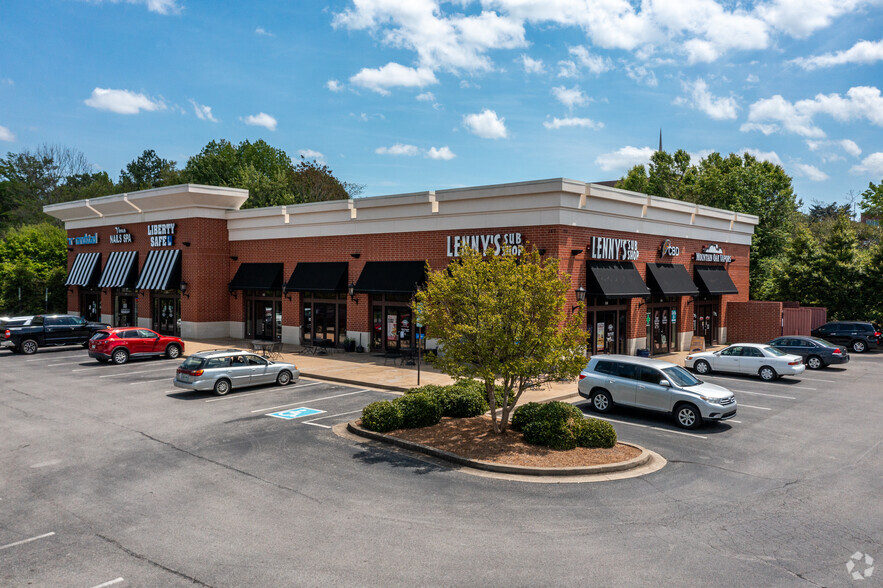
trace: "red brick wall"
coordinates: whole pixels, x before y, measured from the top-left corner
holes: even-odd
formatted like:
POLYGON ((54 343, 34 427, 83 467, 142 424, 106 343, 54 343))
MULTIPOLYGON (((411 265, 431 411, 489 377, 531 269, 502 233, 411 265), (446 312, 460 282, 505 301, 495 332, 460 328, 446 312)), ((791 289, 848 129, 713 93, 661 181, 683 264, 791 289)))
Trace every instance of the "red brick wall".
POLYGON ((727 331, 727 338, 729 343, 749 342, 756 343, 763 343, 781 335, 781 326, 783 303, 779 302, 757 301, 748 301, 746 302, 730 302, 726 305, 728 318, 727 331))

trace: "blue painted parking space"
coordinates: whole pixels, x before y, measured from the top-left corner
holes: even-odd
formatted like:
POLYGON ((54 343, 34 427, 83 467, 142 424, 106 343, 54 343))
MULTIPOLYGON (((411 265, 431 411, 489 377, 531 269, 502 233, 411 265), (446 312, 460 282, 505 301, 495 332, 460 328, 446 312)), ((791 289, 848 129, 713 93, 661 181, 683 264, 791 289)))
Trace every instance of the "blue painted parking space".
POLYGON ((323 413, 326 411, 304 407, 300 407, 298 408, 290 409, 283 411, 272 413, 268 413, 266 416, 290 420, 323 413))

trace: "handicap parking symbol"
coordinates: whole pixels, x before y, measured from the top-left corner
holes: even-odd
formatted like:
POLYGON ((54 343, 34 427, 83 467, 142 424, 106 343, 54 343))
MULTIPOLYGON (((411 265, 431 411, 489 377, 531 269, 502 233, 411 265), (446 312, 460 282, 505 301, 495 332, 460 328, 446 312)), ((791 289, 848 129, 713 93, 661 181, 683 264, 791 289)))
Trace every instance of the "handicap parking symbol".
POLYGON ((269 416, 289 420, 322 413, 326 411, 304 407, 300 407, 279 412, 270 413, 265 416, 269 416))

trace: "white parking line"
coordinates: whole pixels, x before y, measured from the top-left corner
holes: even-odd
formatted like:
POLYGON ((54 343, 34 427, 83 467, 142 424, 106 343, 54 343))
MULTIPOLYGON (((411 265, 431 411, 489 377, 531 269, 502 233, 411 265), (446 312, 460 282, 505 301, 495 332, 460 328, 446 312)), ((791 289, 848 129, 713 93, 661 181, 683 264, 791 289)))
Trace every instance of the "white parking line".
POLYGON ((104 588, 120 583, 124 581, 124 578, 120 577, 119 577, 115 579, 92 587, 93 588, 104 588))
POLYGON ((792 397, 788 396, 780 395, 765 393, 754 392, 750 391, 736 390, 731 390, 731 392, 743 394, 748 394, 765 396, 784 399, 796 400, 796 397, 792 397))
POLYGON ((81 363, 85 360, 81 359, 77 359, 79 360, 62 362, 58 363, 48 364, 44 367, 52 367, 71 364, 77 363, 81 363))
POLYGON ((150 383, 162 381, 167 381, 170 379, 174 379, 174 375, 171 375, 164 378, 150 380, 146 380, 130 382, 129 385, 133 385, 146 383, 150 383))
POLYGON ((106 369, 105 366, 97 365, 96 366, 71 370, 72 373, 75 372, 90 371, 94 371, 100 369, 106 369))
POLYGON ((19 545, 27 543, 43 538, 55 535, 54 531, 45 534, 12 543, 6 545, 0 546, 0 550, 2 550, 19 545))
POLYGON ((205 400, 205 402, 214 402, 242 398, 254 395, 270 392, 275 392, 279 391, 297 389, 305 387, 318 385, 322 382, 315 382, 313 383, 291 386, 279 387, 279 386, 255 392, 242 394, 238 394, 205 400))
MULTIPOLYGON (((332 396, 330 396, 316 399, 312 399, 307 402, 314 403, 320 401, 346 396, 367 392, 372 391, 368 389, 361 390, 332 396)), ((303 404, 304 401, 297 401, 299 402, 290 403, 283 405, 262 409, 256 410, 252 410, 251 413, 265 412, 299 404, 303 404)))
POLYGON ((817 388, 797 385, 787 385, 788 390, 789 389, 793 388, 794 389, 800 389, 813 391, 817 391, 817 388))
POLYGON ((767 411, 771 410, 771 408, 763 407, 756 406, 739 403, 738 406, 740 408, 751 408, 761 410, 767 410, 767 411))
POLYGON ((329 426, 311 422, 303 422, 303 424, 308 425, 331 429, 333 427, 329 426))
POLYGON ((662 432, 683 435, 703 439, 707 439, 707 436, 705 436, 689 433, 661 428, 651 427, 647 425, 618 420, 605 417, 600 417, 593 413, 589 414, 583 413, 585 416, 602 420, 643 428, 652 428, 655 430, 662 432))
POLYGON ((144 373, 148 373, 155 372, 156 368, 151 370, 144 370, 132 372, 122 372, 122 371, 118 374, 116 373, 103 375, 97 377, 101 378, 121 376, 125 376, 144 373))
POLYGON ((730 419, 727 421, 725 422, 730 422, 735 423, 742 424, 742 421, 730 419))
POLYGON ((813 378, 809 378, 809 381, 814 382, 834 383, 842 383, 836 381, 821 379, 813 378))
POLYGON ((313 425, 325 428, 333 428, 326 425, 321 425, 314 422, 314 421, 343 416, 356 413, 361 413, 363 409, 358 409, 360 410, 351 411, 343 413, 339 413, 334 415, 330 415, 309 420, 310 421, 304 421, 303 424, 313 425))

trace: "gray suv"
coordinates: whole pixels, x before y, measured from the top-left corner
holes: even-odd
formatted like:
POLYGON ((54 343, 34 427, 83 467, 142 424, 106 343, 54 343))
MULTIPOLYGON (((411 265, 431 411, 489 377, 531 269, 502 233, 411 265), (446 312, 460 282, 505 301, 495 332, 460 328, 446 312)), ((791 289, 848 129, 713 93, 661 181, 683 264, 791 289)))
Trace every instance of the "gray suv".
POLYGON ((284 386, 298 379, 300 373, 294 364, 270 361, 259 355, 246 351, 235 349, 222 349, 195 353, 187 358, 177 370, 174 382, 175 387, 196 391, 213 391, 218 395, 226 395, 231 389, 264 384, 275 384, 284 386))
POLYGON ((581 396, 590 400, 592 409, 601 413, 607 413, 616 405, 629 406, 672 414, 678 426, 689 429, 698 428, 705 421, 730 419, 736 415, 737 403, 733 393, 726 388, 699 380, 684 368, 665 361, 621 355, 593 356, 579 375, 578 391, 581 396))

